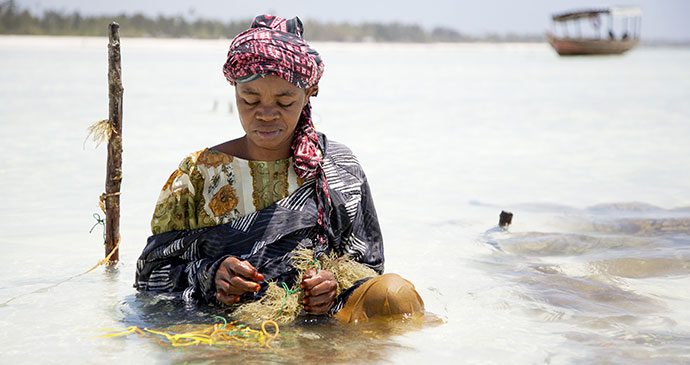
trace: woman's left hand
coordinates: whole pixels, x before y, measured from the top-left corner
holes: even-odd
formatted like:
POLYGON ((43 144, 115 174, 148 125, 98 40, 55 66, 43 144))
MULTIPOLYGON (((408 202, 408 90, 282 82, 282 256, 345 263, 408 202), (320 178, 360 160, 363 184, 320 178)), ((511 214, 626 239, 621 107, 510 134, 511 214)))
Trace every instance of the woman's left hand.
POLYGON ((317 274, 316 270, 310 269, 304 274, 302 282, 300 286, 305 292, 305 297, 303 300, 304 310, 313 314, 326 314, 331 307, 336 296, 337 288, 338 284, 332 272, 324 270, 322 270, 317 274))

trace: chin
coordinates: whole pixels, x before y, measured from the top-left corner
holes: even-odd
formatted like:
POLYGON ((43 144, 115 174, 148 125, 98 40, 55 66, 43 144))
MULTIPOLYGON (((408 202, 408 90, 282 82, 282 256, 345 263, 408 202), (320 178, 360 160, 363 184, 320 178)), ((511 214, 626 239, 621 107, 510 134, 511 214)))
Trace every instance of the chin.
POLYGON ((282 134, 270 137, 266 137, 258 135, 253 140, 256 145, 262 147, 277 147, 281 145, 286 143, 286 138, 282 134))

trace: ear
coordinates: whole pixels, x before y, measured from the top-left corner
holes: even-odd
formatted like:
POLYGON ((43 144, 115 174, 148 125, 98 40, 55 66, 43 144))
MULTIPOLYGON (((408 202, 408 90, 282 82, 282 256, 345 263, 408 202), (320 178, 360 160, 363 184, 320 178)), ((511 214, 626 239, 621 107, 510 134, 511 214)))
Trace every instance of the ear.
POLYGON ((306 99, 308 102, 309 97, 314 96, 316 96, 318 93, 318 85, 313 85, 305 90, 306 95, 306 99))

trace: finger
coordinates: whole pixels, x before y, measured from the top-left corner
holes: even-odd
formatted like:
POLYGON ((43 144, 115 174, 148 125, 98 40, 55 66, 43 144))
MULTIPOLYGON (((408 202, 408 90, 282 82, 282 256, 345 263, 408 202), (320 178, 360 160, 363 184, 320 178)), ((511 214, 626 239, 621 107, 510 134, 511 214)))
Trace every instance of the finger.
POLYGON ((306 271, 304 275, 304 278, 311 278, 317 274, 317 271, 314 269, 310 269, 306 271))
POLYGON ((217 292, 216 297, 220 302, 226 305, 231 305, 239 301, 239 296, 233 295, 231 294, 227 295, 223 293, 219 292, 217 292))
POLYGON ((227 292, 233 294, 242 294, 246 292, 256 292, 260 290, 260 285, 253 281, 247 280, 239 276, 234 276, 229 283, 229 288, 227 292))
POLYGON ((304 279, 302 283, 305 285, 301 288, 307 290, 312 290, 314 287, 327 280, 331 280, 335 281, 335 277, 330 271, 322 270, 321 272, 308 279, 304 279))
POLYGON ((337 283, 333 280, 327 280, 321 282, 310 289, 305 293, 308 296, 318 296, 333 291, 334 293, 337 287, 337 283))
POLYGON ((303 274, 302 281, 300 284, 300 288, 303 289, 308 289, 307 286, 308 285, 304 282, 309 279, 310 279, 317 274, 316 270, 313 269, 309 269, 303 274))
POLYGON ((229 281, 232 276, 234 276, 231 271, 231 265, 228 261, 228 259, 227 259, 221 263, 218 268, 215 277, 215 281, 217 282, 221 280, 228 281, 229 281))
POLYGON ((247 261, 236 261, 232 266, 232 272, 236 275, 238 275, 250 280, 255 281, 261 281, 264 279, 263 275, 258 272, 256 268, 247 261))
POLYGON ((333 292, 326 293, 318 296, 315 296, 304 298, 303 303, 311 307, 323 305, 330 303, 335 297, 335 291, 331 291, 333 292))
POLYGON ((317 274, 315 270, 308 270, 303 277, 303 280, 301 284, 301 288, 306 290, 310 290, 316 285, 325 279, 319 274, 317 274))
POLYGON ((313 314, 326 314, 332 305, 332 302, 331 302, 324 305, 312 306, 313 305, 307 306, 305 306, 305 311, 306 311, 313 314))
POLYGON ((217 292, 225 294, 228 294, 228 290, 230 289, 230 285, 228 281, 227 280, 219 279, 218 278, 215 280, 216 290, 217 292))

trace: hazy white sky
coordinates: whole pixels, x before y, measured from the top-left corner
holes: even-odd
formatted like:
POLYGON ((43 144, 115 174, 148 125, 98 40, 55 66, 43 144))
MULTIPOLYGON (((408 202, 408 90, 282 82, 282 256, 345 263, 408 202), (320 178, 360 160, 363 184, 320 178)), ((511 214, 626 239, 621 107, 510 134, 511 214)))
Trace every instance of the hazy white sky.
MULTIPOLYGON (((611 4, 593 0, 531 0, 527 1, 505 0, 427 0, 423 1, 361 0, 332 1, 324 0, 285 1, 273 0, 264 1, 208 0, 186 1, 178 0, 16 0, 17 4, 38 14, 50 9, 71 12, 77 10, 83 14, 94 14, 143 13, 147 15, 182 15, 188 18, 200 17, 225 21, 250 18, 258 14, 269 13, 286 17, 299 16, 302 20, 315 19, 323 21, 347 21, 355 23, 368 21, 416 23, 429 28, 439 25, 453 28, 465 34, 480 35, 490 32, 502 34, 510 32, 521 34, 540 34, 550 28, 550 14, 567 10, 607 6, 611 4)), ((635 0, 622 4, 640 6, 643 12, 642 36, 646 39, 690 40, 690 0, 635 0)))

